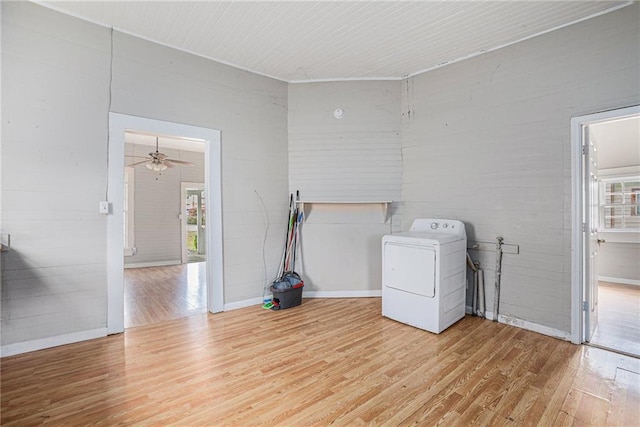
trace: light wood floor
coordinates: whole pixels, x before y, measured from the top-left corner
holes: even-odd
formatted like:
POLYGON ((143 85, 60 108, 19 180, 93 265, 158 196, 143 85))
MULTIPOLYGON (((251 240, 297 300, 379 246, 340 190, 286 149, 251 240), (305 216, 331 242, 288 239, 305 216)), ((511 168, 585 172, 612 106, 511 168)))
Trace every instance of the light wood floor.
POLYGON ((237 425, 415 425, 478 426, 552 425, 637 426, 640 419, 640 360, 591 347, 573 345, 564 341, 474 317, 467 317, 438 336, 382 317, 380 298, 356 299, 304 299, 301 306, 275 312, 256 306, 212 315, 203 314, 131 329, 123 334, 1 359, 1 422, 2 426, 55 425, 237 425))
POLYGON ((592 344, 612 349, 640 357, 640 287, 636 286, 606 282, 599 282, 598 297, 598 324, 591 340, 592 344))
POLYGON ((125 303, 125 328, 146 325, 206 312, 206 262, 179 265, 124 269, 125 303))

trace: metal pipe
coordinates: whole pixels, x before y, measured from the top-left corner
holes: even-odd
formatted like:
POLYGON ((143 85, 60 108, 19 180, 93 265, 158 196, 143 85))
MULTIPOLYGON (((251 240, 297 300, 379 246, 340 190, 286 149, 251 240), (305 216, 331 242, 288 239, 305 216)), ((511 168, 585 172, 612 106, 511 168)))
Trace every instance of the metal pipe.
POLYGON ((501 237, 496 237, 496 265, 495 278, 494 301, 494 308, 493 319, 496 323, 498 321, 499 307, 500 290, 501 272, 502 246, 504 239, 501 237))
POLYGON ((477 264, 478 268, 478 291, 479 295, 478 296, 479 302, 481 306, 479 312, 481 317, 486 318, 486 304, 485 297, 484 278, 484 274, 483 270, 479 268, 479 264, 477 264))
POLYGON ((471 258, 467 252, 466 257, 467 265, 473 272, 473 276, 472 299, 472 315, 477 316, 477 303, 478 281, 478 268, 479 264, 474 263, 471 258))
POLYGON ((477 314, 477 303, 478 281, 478 271, 474 269, 473 277, 473 281, 472 300, 472 313, 475 317, 477 314))

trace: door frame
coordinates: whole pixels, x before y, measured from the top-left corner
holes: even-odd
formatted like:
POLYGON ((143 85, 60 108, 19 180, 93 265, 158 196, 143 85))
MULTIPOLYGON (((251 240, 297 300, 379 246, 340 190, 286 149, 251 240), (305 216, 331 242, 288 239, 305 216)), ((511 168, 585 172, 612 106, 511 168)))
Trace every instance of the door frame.
POLYGON ((124 162, 125 130, 135 130, 205 140, 205 197, 209 202, 206 214, 207 231, 206 254, 207 311, 214 313, 223 311, 224 307, 223 276, 222 212, 221 143, 219 130, 117 113, 109 112, 109 135, 106 196, 110 206, 107 222, 107 251, 106 255, 107 271, 107 333, 112 334, 124 332, 124 247, 123 236, 124 162))
MULTIPOLYGON (((589 230, 591 224, 583 223, 583 214, 585 207, 583 192, 585 188, 583 158, 584 133, 582 128, 592 124, 624 118, 640 114, 640 105, 578 116, 571 118, 571 165, 572 187, 572 225, 571 276, 571 343, 578 344, 585 342, 585 327, 584 322, 585 316, 583 307, 586 278, 584 277, 585 257, 589 255, 588 240, 584 238, 585 230, 589 230)), ((588 215, 584 220, 588 222, 588 215)))
MULTIPOLYGON (((188 256, 187 255, 187 247, 186 243, 187 233, 187 218, 185 214, 186 208, 186 200, 185 193, 188 188, 196 188, 206 193, 206 187, 205 183, 199 182, 186 182, 182 181, 181 184, 181 260, 183 264, 187 263, 188 256)), ((205 211, 205 219, 206 217, 206 209, 205 211)), ((206 242, 205 244, 205 252, 206 250, 206 242)))

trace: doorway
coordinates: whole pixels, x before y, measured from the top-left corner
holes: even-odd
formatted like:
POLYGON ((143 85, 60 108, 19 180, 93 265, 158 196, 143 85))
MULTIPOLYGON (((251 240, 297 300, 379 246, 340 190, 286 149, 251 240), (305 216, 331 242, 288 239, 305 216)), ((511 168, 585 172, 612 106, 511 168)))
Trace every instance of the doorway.
POLYGON ((640 356, 640 268, 637 262, 640 251, 640 162, 640 106, 626 108, 572 118, 573 251, 572 257, 572 343, 584 343, 631 355, 640 356))
POLYGON ((147 325, 206 312, 206 271, 204 189, 204 141, 149 133, 139 130, 127 130, 125 134, 125 169, 124 232, 125 236, 124 275, 125 328, 147 325), (182 239, 184 218, 188 224, 188 241, 195 249, 189 252, 190 266, 183 264, 183 252, 186 248, 182 239), (184 180, 198 180, 198 185, 191 186, 193 203, 189 203, 189 208, 185 211, 183 198, 184 180))
POLYGON ((108 182, 105 194, 110 206, 107 218, 107 328, 108 334, 124 332, 124 279, 123 275, 124 221, 124 163, 125 131, 130 130, 139 130, 149 133, 198 139, 205 141, 205 197, 209 204, 206 214, 206 265, 212 267, 206 269, 206 290, 207 308, 208 312, 221 312, 224 306, 223 294, 222 226, 221 191, 221 163, 220 132, 217 130, 109 112, 108 182))

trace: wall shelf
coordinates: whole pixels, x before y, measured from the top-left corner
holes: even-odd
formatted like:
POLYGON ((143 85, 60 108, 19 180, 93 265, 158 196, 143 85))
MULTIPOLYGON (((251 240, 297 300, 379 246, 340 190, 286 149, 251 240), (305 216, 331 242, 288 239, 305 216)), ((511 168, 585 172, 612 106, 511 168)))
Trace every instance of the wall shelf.
POLYGON ((326 206, 335 205, 336 209, 342 206, 348 206, 369 205, 374 206, 378 205, 383 218, 383 222, 386 222, 388 218, 388 209, 392 201, 297 201, 296 203, 303 212, 305 221, 312 210, 313 205, 321 205, 326 206))

